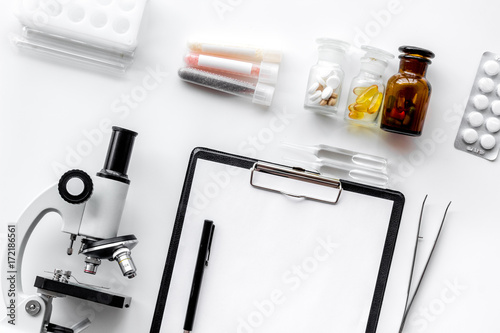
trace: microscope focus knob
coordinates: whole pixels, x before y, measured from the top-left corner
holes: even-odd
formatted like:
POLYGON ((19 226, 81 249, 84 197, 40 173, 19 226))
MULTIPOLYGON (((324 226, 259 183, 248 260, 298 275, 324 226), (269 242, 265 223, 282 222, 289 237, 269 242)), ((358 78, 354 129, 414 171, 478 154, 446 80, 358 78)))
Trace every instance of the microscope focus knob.
POLYGON ((69 203, 74 204, 78 204, 82 203, 86 201, 91 197, 93 190, 93 183, 91 177, 84 171, 75 169, 67 172, 61 177, 59 181, 58 186, 59 193, 64 200, 69 203))

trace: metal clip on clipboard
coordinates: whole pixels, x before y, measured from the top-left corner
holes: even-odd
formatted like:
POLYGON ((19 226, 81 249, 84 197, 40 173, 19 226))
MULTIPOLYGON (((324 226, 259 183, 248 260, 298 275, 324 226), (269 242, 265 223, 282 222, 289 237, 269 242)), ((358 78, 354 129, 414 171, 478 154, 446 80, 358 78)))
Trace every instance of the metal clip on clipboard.
POLYGON ((256 162, 251 171, 250 184, 257 188, 281 193, 293 197, 313 200, 331 204, 336 204, 340 197, 342 190, 342 185, 339 179, 330 178, 301 168, 292 168, 264 162, 256 162))

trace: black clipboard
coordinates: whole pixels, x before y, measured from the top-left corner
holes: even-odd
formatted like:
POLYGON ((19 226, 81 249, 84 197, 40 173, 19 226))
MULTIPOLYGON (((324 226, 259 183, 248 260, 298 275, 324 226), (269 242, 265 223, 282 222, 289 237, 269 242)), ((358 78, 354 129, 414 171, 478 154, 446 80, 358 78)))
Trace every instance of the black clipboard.
MULTIPOLYGON (((339 234, 351 227, 361 233, 365 232, 372 233, 365 239, 380 238, 375 242, 379 248, 376 252, 370 249, 364 252, 360 250, 361 255, 370 254, 371 258, 364 262, 357 261, 351 264, 351 260, 344 260, 348 265, 352 265, 362 273, 365 265, 376 265, 376 272, 368 274, 372 277, 365 284, 365 274, 356 274, 344 281, 354 280, 363 282, 356 285, 372 291, 368 294, 367 290, 361 296, 367 296, 365 313, 357 313, 356 316, 367 316, 362 322, 363 329, 359 328, 350 330, 352 332, 358 331, 368 333, 376 333, 390 269, 405 201, 404 197, 400 192, 372 187, 338 179, 337 186, 328 179, 302 169, 286 167, 261 161, 255 159, 221 152, 205 148, 195 148, 191 155, 178 209, 158 296, 150 333, 168 332, 183 329, 179 323, 183 322, 189 293, 190 282, 192 277, 192 264, 188 263, 193 261, 193 257, 188 252, 196 253, 197 248, 196 241, 200 241, 195 230, 201 230, 190 221, 199 221, 200 226, 204 219, 213 219, 216 226, 218 225, 217 217, 209 216, 195 216, 198 212, 193 208, 193 199, 197 193, 196 182, 200 182, 199 174, 202 168, 223 167, 227 168, 227 175, 234 173, 235 177, 227 186, 227 190, 218 196, 232 199, 251 190, 251 198, 266 196, 260 204, 274 200, 279 200, 279 204, 290 205, 288 201, 297 201, 291 205, 303 207, 298 212, 303 213, 314 201, 317 208, 330 210, 335 213, 337 207, 339 213, 343 203, 357 208, 348 211, 349 215, 363 214, 371 215, 370 221, 361 221, 360 224, 355 224, 356 220, 348 221, 344 229, 339 229, 339 234), (251 184, 256 173, 266 176, 276 176, 281 179, 284 173, 292 172, 294 182, 309 182, 313 186, 320 187, 325 190, 320 198, 290 192, 291 190, 282 191, 278 189, 257 184, 251 184), (363 212, 363 198, 370 198, 370 202, 366 209, 380 206, 384 206, 384 214, 371 214, 371 211, 363 212), (383 226, 381 221, 376 221, 379 215, 388 220, 383 226), (246 178, 250 175, 248 187, 242 181, 242 177, 246 178), (186 239, 189 233, 193 234, 190 241, 186 239), (297 199, 292 197, 306 197, 306 200, 297 199), (284 199, 276 199, 270 195, 282 197, 284 199), (281 195, 273 192, 281 192, 288 195, 281 195)), ((214 265, 213 272, 206 273, 207 277, 202 290, 199 313, 196 325, 200 325, 199 331, 210 332, 206 328, 207 324, 203 324, 203 313, 217 307, 213 302, 220 302, 221 294, 226 289, 219 286, 219 290, 215 291, 217 283, 224 283, 221 271, 232 265, 238 264, 240 260, 234 261, 229 257, 214 265), (202 305, 204 298, 206 303, 202 305)), ((291 294, 289 303, 279 309, 282 313, 273 314, 270 319, 262 313, 258 316, 258 311, 249 312, 248 318, 240 315, 238 330, 231 331, 262 332, 266 331, 264 325, 274 326, 279 325, 280 316, 288 311, 288 319, 293 312, 294 304, 294 298, 297 294, 291 294), (263 319, 267 319, 266 323, 263 319)), ((333 273, 327 271, 334 265, 323 264, 322 268, 333 280, 337 277, 348 273, 351 269, 333 273)), ((220 237, 216 231, 214 243, 223 243, 233 239, 222 233, 220 237)), ((300 292, 305 295, 318 285, 314 282, 307 282, 310 284, 300 292)), ((308 263, 310 271, 314 266, 314 258, 306 256, 302 263, 308 263)), ((339 251, 345 250, 345 255, 350 256, 350 251, 360 248, 359 244, 355 247, 349 248, 350 243, 339 251)), ((227 229, 239 230, 241 226, 235 225, 231 221, 227 221, 227 229)), ((231 253, 237 250, 235 243, 233 247, 224 251, 217 249, 220 253, 231 253)), ((232 299, 233 305, 236 300, 245 299, 245 295, 237 295, 232 299)), ((333 290, 332 295, 345 295, 343 290, 333 290)), ((238 254, 239 256, 252 255, 252 251, 245 251, 238 254)), ((250 228, 242 232, 242 237, 256 228, 250 228)), ((213 323, 217 320, 212 313, 210 321, 204 321, 213 323)), ((230 208, 222 203, 220 207, 214 207, 220 212, 222 207, 230 208)), ((261 228, 265 229, 272 223, 266 222, 261 228)), ((244 269, 247 265, 227 271, 230 272, 239 269, 244 269)), ((316 282, 321 280, 321 274, 317 273, 316 282)), ((215 196, 212 200, 217 201, 225 200, 215 196)), ((332 309, 344 309, 335 304, 332 309)), ((262 210, 272 210, 274 207, 266 207, 262 210)), ((254 280, 265 281, 265 279, 260 280, 256 274, 254 280)), ((217 250, 212 248, 212 258, 217 250)), ((217 171, 212 171, 212 180, 217 171)), ((339 222, 329 222, 329 227, 334 224, 339 222)), ((358 288, 351 288, 354 294, 358 288)), ((228 283, 236 283, 234 278, 228 283)), ((318 299, 322 299, 323 295, 317 295, 318 299)), ((252 304, 259 306, 258 300, 252 304)), ((329 217, 329 221, 336 221, 335 219, 329 217)), ((206 189, 208 189, 211 183, 207 183, 206 189)), ((256 265, 260 264, 260 260, 256 260, 256 265)), ((364 244, 364 240, 360 240, 360 244, 364 244)), ((287 284, 281 289, 286 290, 287 284)), ((287 228, 287 233, 293 232, 287 228)), ((296 253, 302 253, 300 248, 296 253)), ((284 271, 284 276, 290 271, 284 271)), ((233 211, 232 217, 237 216, 233 211)), ((299 264, 301 259, 297 256, 299 264)), ((347 301, 346 296, 342 301, 347 301)), ((259 290, 257 285, 255 292, 259 290)), ((321 304, 316 305, 323 308, 321 304)), ((282 264, 280 259, 278 264, 282 264)), ((222 307, 227 305, 221 304, 222 307)))

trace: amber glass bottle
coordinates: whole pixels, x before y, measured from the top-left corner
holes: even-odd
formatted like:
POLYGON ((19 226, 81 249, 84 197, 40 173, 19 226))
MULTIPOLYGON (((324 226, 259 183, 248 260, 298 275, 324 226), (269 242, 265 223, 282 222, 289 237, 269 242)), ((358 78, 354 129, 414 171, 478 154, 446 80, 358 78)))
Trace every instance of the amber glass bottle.
POLYGON ((404 54, 399 55, 400 61, 400 65, 399 72, 390 78, 387 83, 387 87, 381 123, 381 128, 386 131, 413 136, 420 136, 422 132, 431 92, 431 86, 425 77, 427 68, 431 61, 430 59, 434 58, 434 53, 428 50, 411 46, 401 46, 398 50, 404 54))

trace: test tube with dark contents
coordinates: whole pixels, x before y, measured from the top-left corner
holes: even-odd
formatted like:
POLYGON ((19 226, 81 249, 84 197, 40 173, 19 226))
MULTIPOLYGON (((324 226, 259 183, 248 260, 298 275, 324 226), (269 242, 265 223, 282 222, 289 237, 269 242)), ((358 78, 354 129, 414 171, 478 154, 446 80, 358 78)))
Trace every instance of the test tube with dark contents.
POLYGON ((254 103, 263 105, 270 106, 274 95, 274 87, 261 83, 254 84, 249 82, 239 80, 190 67, 181 67, 178 72, 179 77, 185 81, 223 92, 246 98, 250 100, 254 103))

